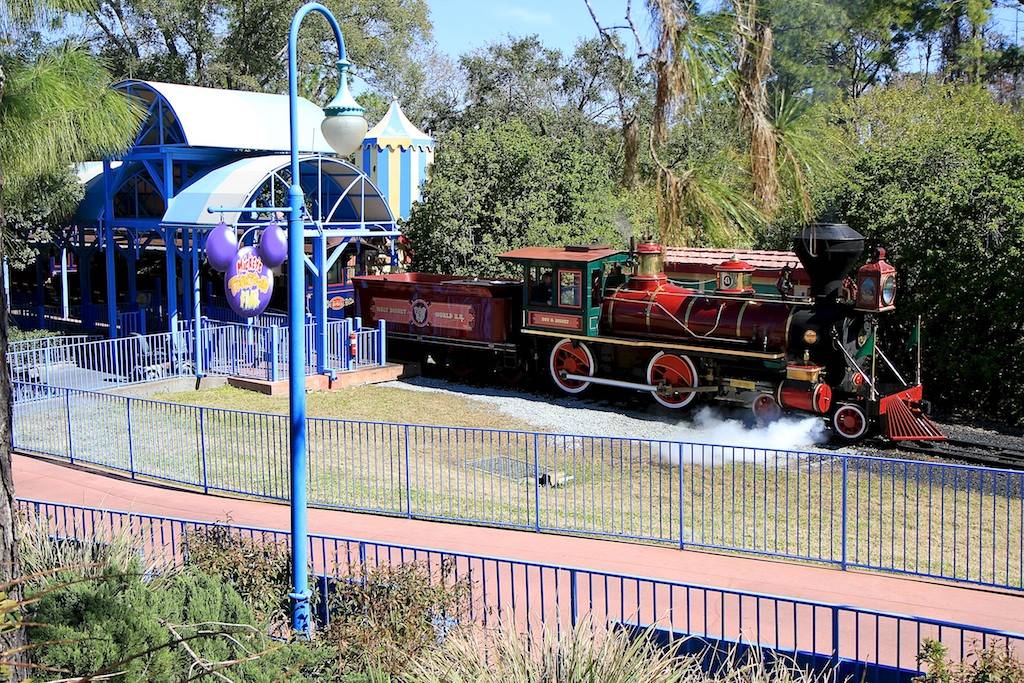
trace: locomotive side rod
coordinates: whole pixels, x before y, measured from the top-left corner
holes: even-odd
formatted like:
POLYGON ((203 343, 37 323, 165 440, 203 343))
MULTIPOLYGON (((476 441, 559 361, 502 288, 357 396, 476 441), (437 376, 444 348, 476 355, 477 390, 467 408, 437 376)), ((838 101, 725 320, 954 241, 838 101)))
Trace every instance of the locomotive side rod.
MULTIPOLYGON (((614 379, 560 372, 559 376, 564 379, 581 382, 586 382, 626 389, 630 389, 643 392, 662 391, 662 387, 656 385, 637 383, 614 379)), ((719 391, 719 387, 716 385, 712 386, 701 386, 689 388, 680 391, 679 393, 711 393, 719 391)))

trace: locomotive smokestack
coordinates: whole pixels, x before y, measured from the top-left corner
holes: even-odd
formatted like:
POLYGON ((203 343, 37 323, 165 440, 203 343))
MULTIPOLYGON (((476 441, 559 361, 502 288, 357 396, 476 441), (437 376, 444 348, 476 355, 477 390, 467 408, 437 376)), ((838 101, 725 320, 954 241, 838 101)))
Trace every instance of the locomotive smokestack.
POLYGON ((862 256, 864 248, 864 237, 847 225, 838 223, 818 223, 806 227, 794 240, 794 250, 811 281, 811 293, 816 297, 835 297, 841 288, 843 279, 862 256))

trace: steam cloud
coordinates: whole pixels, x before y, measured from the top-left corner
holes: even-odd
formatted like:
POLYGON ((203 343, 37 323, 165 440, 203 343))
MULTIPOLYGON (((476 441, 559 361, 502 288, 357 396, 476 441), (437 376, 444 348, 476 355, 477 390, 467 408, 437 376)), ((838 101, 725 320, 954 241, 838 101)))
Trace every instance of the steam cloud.
POLYGON ((570 397, 551 399, 494 387, 483 388, 460 385, 434 379, 418 378, 411 381, 388 383, 393 387, 407 390, 452 393, 491 405, 502 414, 531 424, 542 430, 571 435, 593 435, 653 440, 666 442, 655 446, 655 455, 665 462, 678 465, 681 456, 685 462, 716 464, 732 460, 764 460, 765 452, 808 449, 828 439, 828 433, 821 418, 787 416, 766 426, 750 425, 718 408, 704 407, 686 417, 669 415, 648 415, 629 411, 617 406, 602 409, 591 403, 570 397))

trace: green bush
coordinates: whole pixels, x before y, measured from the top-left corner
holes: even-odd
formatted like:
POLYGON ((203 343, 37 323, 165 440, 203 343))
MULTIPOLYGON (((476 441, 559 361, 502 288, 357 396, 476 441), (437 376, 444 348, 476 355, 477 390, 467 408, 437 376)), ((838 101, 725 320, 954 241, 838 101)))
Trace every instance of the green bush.
POLYGON ((399 675, 408 670, 411 662, 427 654, 459 626, 468 614, 469 586, 467 579, 453 580, 453 565, 446 563, 432 572, 429 567, 412 563, 395 566, 381 565, 339 580, 334 584, 329 600, 331 623, 321 635, 324 641, 335 648, 339 673, 351 676, 367 671, 377 672, 378 676, 368 676, 368 681, 376 680, 380 676, 399 675))
POLYGON ((286 546, 278 543, 260 542, 243 537, 225 525, 198 529, 186 536, 187 563, 208 574, 216 576, 235 589, 261 623, 269 624, 272 631, 288 624, 289 602, 287 596, 291 586, 290 563, 290 552, 286 546))
POLYGON ((42 594, 30 615, 34 625, 27 630, 36 663, 71 676, 119 672, 118 681, 162 681, 185 680, 210 664, 235 662, 229 670, 234 681, 274 681, 290 671, 289 680, 302 680, 302 673, 314 665, 321 654, 301 644, 273 644, 235 590, 221 580, 194 569, 146 581, 138 571, 126 573, 110 569, 97 576, 71 583, 55 584, 42 594))
POLYGON ((8 331, 8 337, 9 341, 20 341, 24 340, 57 337, 62 336, 62 332, 51 330, 22 330, 14 324, 9 324, 8 331))
POLYGON ((942 643, 932 640, 925 640, 918 657, 918 664, 925 667, 927 673, 916 679, 921 683, 1024 683, 1024 665, 1012 650, 1004 646, 978 647, 962 661, 954 664, 949 662, 947 657, 948 649, 942 643))
POLYGON ((561 246, 566 244, 602 242, 619 246, 625 241, 617 229, 617 207, 612 172, 605 158, 583 147, 579 140, 564 140, 536 134, 522 121, 515 120, 498 122, 486 121, 476 128, 450 133, 439 147, 429 180, 424 187, 422 202, 415 205, 404 232, 414 247, 412 270, 486 276, 521 276, 517 270, 497 260, 498 253, 526 246, 561 246))
MULTIPOLYGON (((1007 423, 1024 424, 1024 323, 1019 311, 1024 295, 1024 126, 1020 115, 994 101, 986 91, 965 86, 923 85, 916 82, 877 90, 835 109, 834 118, 851 143, 841 156, 838 178, 817 188, 816 202, 826 217, 843 220, 867 237, 869 246, 886 246, 899 274, 897 310, 883 345, 900 355, 905 368, 912 369, 914 360, 903 344, 919 314, 924 319, 924 378, 927 395, 950 412, 979 413, 1007 423)), ((765 246, 785 246, 798 225, 782 223, 762 240, 765 246)))

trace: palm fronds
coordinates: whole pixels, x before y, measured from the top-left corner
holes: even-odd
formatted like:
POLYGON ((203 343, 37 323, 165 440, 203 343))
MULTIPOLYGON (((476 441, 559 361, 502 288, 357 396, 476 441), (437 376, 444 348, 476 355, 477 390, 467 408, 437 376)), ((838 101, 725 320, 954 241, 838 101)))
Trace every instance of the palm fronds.
POLYGON ((144 113, 143 109, 120 93, 110 89, 110 76, 100 63, 83 48, 67 46, 50 50, 32 64, 10 59, 5 66, 7 78, 0 102, 0 164, 4 170, 5 184, 13 186, 46 172, 80 161, 108 156, 123 150, 131 143, 144 113))
POLYGON ((778 174, 777 143, 769 117, 767 82, 770 74, 773 45, 772 27, 762 18, 757 0, 732 0, 736 17, 735 30, 738 44, 737 77, 737 96, 741 125, 749 137, 750 168, 753 194, 761 209, 770 218, 777 210, 780 203, 780 187, 778 174))
POLYGON ((801 216, 806 222, 814 218, 814 208, 811 201, 811 182, 822 183, 835 177, 837 165, 836 160, 848 148, 848 144, 837 128, 823 124, 817 110, 806 100, 781 93, 777 99, 771 124, 777 149, 777 161, 781 185, 788 189, 799 204, 801 216))

